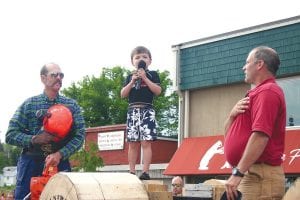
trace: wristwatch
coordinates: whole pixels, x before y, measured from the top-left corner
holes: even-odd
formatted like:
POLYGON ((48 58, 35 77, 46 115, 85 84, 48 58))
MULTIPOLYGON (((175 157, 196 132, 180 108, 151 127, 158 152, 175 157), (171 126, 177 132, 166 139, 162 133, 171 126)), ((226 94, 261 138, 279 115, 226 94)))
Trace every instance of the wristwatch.
POLYGON ((244 174, 240 172, 238 168, 234 167, 232 170, 232 175, 235 176, 244 177, 244 174))

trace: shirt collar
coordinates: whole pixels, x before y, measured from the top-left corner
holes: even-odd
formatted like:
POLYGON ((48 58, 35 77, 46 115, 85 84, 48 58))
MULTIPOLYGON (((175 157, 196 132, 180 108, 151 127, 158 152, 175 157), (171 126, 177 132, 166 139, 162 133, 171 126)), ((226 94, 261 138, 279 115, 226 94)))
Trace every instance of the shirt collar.
POLYGON ((275 78, 273 77, 271 78, 269 78, 265 80, 256 86, 255 88, 248 90, 246 95, 245 96, 245 97, 249 96, 249 93, 255 91, 256 90, 261 86, 267 83, 275 83, 275 78))
POLYGON ((45 101, 45 102, 49 103, 53 103, 54 104, 58 102, 59 102, 60 96, 58 93, 57 95, 52 101, 45 93, 44 91, 42 95, 42 96, 45 101))
POLYGON ((257 87, 259 87, 264 84, 269 83, 275 83, 275 78, 272 77, 272 78, 267 79, 263 81, 263 82, 256 86, 257 87))

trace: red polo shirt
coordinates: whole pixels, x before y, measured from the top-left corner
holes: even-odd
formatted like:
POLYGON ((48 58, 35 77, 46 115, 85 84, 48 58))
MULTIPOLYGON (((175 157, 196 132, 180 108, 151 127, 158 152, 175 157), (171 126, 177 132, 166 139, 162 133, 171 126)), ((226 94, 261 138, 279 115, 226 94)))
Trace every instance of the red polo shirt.
POLYGON ((242 156, 248 141, 252 133, 256 131, 264 133, 269 137, 269 141, 264 151, 257 162, 263 162, 272 165, 280 165, 282 162, 282 157, 284 150, 285 129, 286 123, 286 106, 283 92, 281 88, 276 84, 275 79, 271 78, 266 80, 255 88, 249 91, 247 95, 250 97, 249 109, 245 113, 238 115, 230 127, 225 138, 224 147, 226 159, 233 166, 237 166, 242 156))

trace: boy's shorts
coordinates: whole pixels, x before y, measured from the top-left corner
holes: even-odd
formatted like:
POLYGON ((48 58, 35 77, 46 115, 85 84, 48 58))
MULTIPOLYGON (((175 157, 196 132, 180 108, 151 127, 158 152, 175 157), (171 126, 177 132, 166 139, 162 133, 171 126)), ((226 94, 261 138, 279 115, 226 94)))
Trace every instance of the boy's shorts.
POLYGON ((156 133, 156 129, 155 110, 152 108, 129 108, 128 112, 127 113, 127 125, 126 129, 127 139, 128 142, 145 141, 151 141, 156 140, 157 136, 156 133))

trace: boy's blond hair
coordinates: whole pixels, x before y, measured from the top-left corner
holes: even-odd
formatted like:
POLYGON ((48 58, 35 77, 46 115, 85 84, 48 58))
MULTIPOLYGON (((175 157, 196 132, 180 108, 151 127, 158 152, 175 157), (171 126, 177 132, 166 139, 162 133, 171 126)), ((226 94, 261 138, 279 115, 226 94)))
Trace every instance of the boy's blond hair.
POLYGON ((142 53, 144 53, 148 54, 150 59, 152 59, 150 50, 143 46, 138 46, 132 50, 131 55, 131 62, 132 60, 134 55, 142 53))

